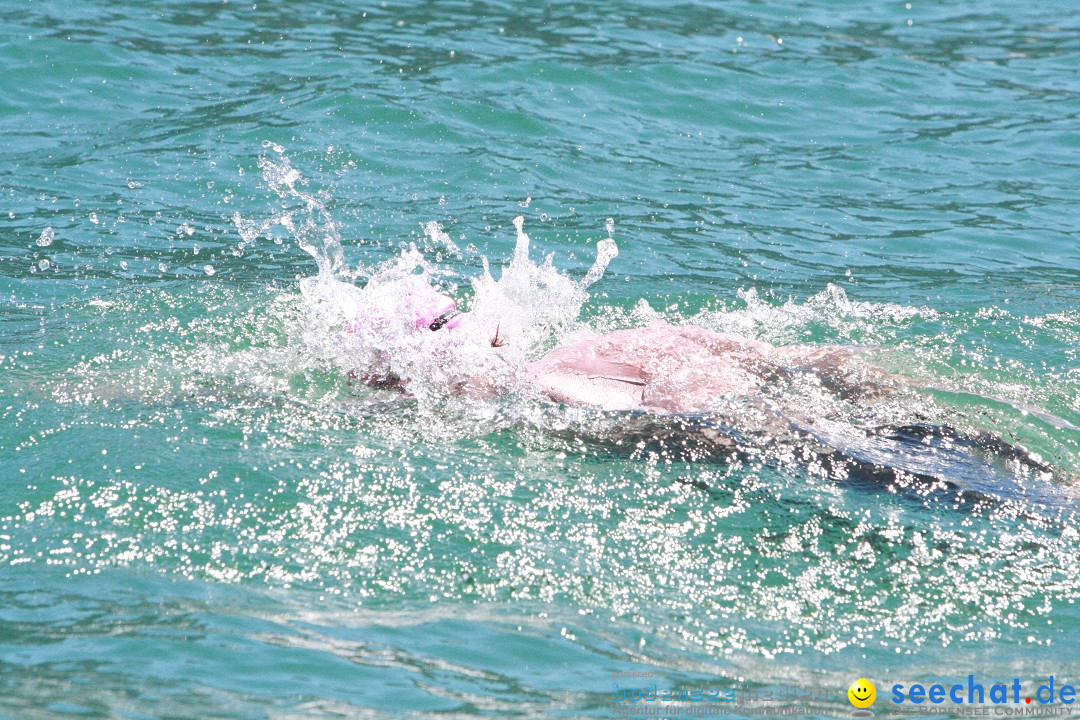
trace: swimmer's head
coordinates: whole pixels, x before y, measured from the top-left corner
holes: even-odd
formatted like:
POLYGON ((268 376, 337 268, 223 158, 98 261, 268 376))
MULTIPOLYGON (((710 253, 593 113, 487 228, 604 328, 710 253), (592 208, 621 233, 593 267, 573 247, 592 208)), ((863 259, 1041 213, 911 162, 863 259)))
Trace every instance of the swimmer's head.
POLYGON ((421 329, 426 328, 432 331, 455 329, 461 325, 463 314, 458 311, 454 300, 433 290, 430 286, 426 286, 427 292, 421 291, 418 296, 414 298, 413 314, 415 318, 415 326, 421 329))
POLYGON ((368 297, 368 301, 355 305, 353 320, 345 327, 348 333, 359 333, 367 329, 378 332, 396 325, 431 331, 450 330, 460 327, 466 314, 459 312, 453 299, 436 291, 421 278, 416 280, 382 288, 368 297))

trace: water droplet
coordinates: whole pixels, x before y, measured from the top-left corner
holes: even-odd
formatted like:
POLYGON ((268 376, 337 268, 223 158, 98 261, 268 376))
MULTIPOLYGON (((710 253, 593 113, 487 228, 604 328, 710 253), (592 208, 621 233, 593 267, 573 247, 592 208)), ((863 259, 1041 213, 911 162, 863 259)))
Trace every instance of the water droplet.
POLYGON ((38 262, 38 266, 42 271, 49 269, 51 262, 47 259, 43 259, 38 262))
POLYGON ((128 262, 126 261, 121 261, 120 265, 121 269, 126 271, 128 268, 128 262))
POLYGON ((96 225, 99 224, 99 220, 97 215, 94 211, 89 214, 89 218, 92 223, 96 225))
POLYGON ((158 268, 159 272, 163 273, 167 271, 167 265, 162 262, 158 264, 158 268))
POLYGON ((216 271, 212 265, 208 264, 203 266, 203 270, 207 276, 213 276, 216 271))
POLYGON ((41 247, 47 247, 53 243, 55 236, 55 230, 51 227, 46 227, 42 232, 36 242, 37 245, 41 247))
POLYGON ((605 229, 610 239, 614 232, 614 222, 613 218, 607 218, 605 222, 605 229))

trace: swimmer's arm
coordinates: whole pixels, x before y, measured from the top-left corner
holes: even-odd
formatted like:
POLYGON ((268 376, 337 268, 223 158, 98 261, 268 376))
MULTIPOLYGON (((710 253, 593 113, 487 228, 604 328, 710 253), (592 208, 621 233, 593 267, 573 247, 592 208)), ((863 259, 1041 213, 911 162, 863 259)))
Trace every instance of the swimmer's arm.
POLYGON ((473 369, 468 376, 453 381, 449 386, 453 395, 481 400, 491 400, 508 394, 518 387, 520 383, 521 370, 526 364, 520 352, 507 345, 495 346, 483 366, 473 369))
POLYGON ((824 386, 844 397, 859 397, 883 393, 890 394, 900 385, 905 384, 903 379, 861 359, 874 348, 862 346, 830 346, 816 347, 790 346, 775 348, 769 359, 779 368, 788 372, 811 373, 819 379, 824 386))

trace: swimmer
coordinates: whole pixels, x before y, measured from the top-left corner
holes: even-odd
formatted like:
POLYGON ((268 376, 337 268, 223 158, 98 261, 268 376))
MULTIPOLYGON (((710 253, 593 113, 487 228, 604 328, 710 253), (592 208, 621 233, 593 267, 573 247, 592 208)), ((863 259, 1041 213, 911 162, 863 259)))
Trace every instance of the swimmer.
MULTIPOLYGON (((658 319, 646 327, 580 335, 574 343, 558 347, 536 361, 529 361, 495 329, 489 342, 496 357, 518 380, 518 389, 529 390, 553 402, 594 407, 604 410, 681 414, 706 413, 718 398, 755 395, 771 382, 801 373, 813 373, 825 386, 846 397, 886 387, 887 375, 882 371, 852 366, 850 361, 860 353, 859 349, 839 347, 779 347, 731 333, 716 332, 696 325, 675 326, 658 319)), ((454 300, 419 281, 395 299, 413 309, 405 311, 415 332, 452 332, 470 325, 471 314, 459 311, 454 300)), ((483 375, 455 383, 455 393, 489 398, 512 390, 505 384, 483 375)), ((358 332, 361 324, 384 326, 391 321, 386 315, 366 310, 362 318, 349 326, 347 332, 358 332)), ((399 388, 408 390, 408 379, 398 379, 399 388)))
MULTIPOLYGON (((797 410, 779 410, 763 398, 771 386, 806 374, 843 399, 861 399, 895 393, 902 380, 857 360, 864 350, 850 347, 775 346, 766 342, 692 325, 675 326, 660 319, 640 328, 585 334, 531 362, 501 334, 499 326, 485 333, 471 314, 459 311, 455 301, 418 278, 408 289, 397 288, 391 307, 399 308, 396 323, 414 334, 483 337, 494 365, 473 367, 466 378, 455 378, 445 385, 452 394, 487 400, 514 392, 531 393, 547 401, 614 412, 625 418, 616 434, 625 446, 656 448, 692 460, 738 455, 749 449, 795 442, 804 461, 825 468, 831 477, 895 489, 900 478, 921 482, 920 499, 931 491, 964 503, 1007 502, 1033 498, 1015 471, 1051 476, 1053 469, 1028 452, 986 431, 963 432, 917 419, 908 424, 860 428, 839 421, 804 416, 797 410), (746 399, 754 421, 717 415, 718 400, 746 399)), ((349 333, 391 324, 393 318, 368 306, 363 317, 349 326, 349 333)), ((409 392, 409 378, 365 377, 367 384, 409 392)), ((1061 507, 1074 504, 1076 498, 1047 489, 1042 500, 1061 507)))

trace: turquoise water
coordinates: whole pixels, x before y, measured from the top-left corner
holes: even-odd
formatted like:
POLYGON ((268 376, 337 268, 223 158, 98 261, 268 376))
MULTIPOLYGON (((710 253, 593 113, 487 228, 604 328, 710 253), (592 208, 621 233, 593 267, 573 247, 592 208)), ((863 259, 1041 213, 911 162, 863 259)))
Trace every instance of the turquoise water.
POLYGON ((1080 19, 1072 3, 791 3, 504 3, 160 2, 151 4, 2 2, 0 101, 0 715, 15 717, 613 716, 615 688, 764 688, 790 683, 831 692, 818 714, 847 715, 846 686, 862 675, 878 683, 878 714, 891 684, 960 678, 1080 681, 1080 539, 1067 500, 1080 482, 1080 139, 1080 19), (610 217, 619 252, 574 321, 544 340, 547 348, 582 328, 636 327, 659 315, 778 343, 855 344, 911 387, 886 400, 847 403, 789 387, 789 400, 840 423, 932 422, 997 434, 1054 466, 1049 477, 1007 465, 986 483, 1016 482, 1010 502, 955 503, 950 495, 840 481, 780 454, 746 462, 701 461, 615 445, 623 420, 508 398, 475 406, 437 395, 408 401, 352 383, 344 334, 314 319, 299 282, 317 273, 309 247, 337 234, 349 267, 371 268, 416 245, 442 286, 467 302, 487 257, 496 276, 512 254, 519 214, 534 248, 570 278, 585 275, 610 217), (283 191, 266 168, 286 162, 298 173, 283 191), (661 679, 613 676, 651 670, 661 679))

